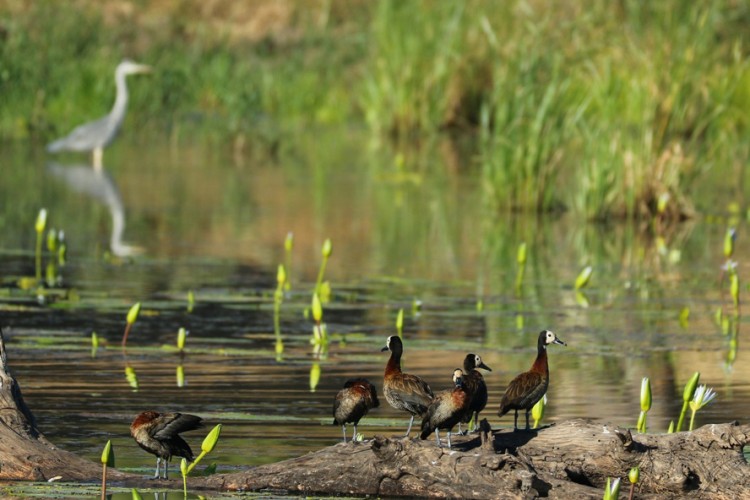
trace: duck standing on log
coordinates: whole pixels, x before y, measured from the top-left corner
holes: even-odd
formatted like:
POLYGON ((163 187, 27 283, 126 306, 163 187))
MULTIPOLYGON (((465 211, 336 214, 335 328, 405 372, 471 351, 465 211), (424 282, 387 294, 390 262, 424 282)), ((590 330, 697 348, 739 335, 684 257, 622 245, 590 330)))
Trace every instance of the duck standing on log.
POLYGON ((383 392, 386 399, 393 408, 411 413, 411 417, 405 437, 409 436, 415 416, 423 417, 433 399, 434 395, 428 384, 420 377, 407 373, 402 372, 400 362, 403 351, 403 344, 401 339, 396 335, 388 337, 385 347, 381 351, 391 350, 391 354, 385 369, 383 392))
POLYGON ((438 447, 441 447, 439 435, 439 429, 447 430, 448 449, 451 449, 451 430, 469 410, 472 396, 464 385, 464 375, 463 370, 456 368, 453 375, 454 388, 441 391, 433 400, 428 408, 421 425, 421 439, 426 439, 434 430, 438 447))
POLYGON ((546 393, 549 383, 549 373, 547 351, 547 346, 553 344, 568 345, 549 330, 542 330, 538 336, 537 356, 530 370, 522 373, 515 377, 509 384, 501 401, 498 415, 502 417, 511 410, 515 410, 514 430, 518 429, 517 424, 518 410, 525 410, 526 416, 526 430, 530 430, 529 421, 529 415, 532 408, 546 393))
POLYGON ((463 367, 464 374, 463 383, 471 397, 471 402, 468 410, 458 423, 459 429, 459 434, 462 434, 461 429, 461 423, 469 423, 473 417, 474 423, 473 429, 467 429, 467 432, 476 431, 479 426, 479 414, 486 406, 488 399, 488 390, 482 374, 476 368, 481 368, 491 372, 491 368, 484 363, 479 355, 470 353, 465 356, 463 367))
POLYGON ((377 397, 376 389, 374 385, 364 378, 354 378, 349 380, 344 384, 344 388, 339 391, 335 398, 333 408, 334 425, 342 425, 344 443, 346 443, 346 423, 353 423, 353 436, 352 440, 356 441, 358 422, 367 414, 370 409, 379 407, 379 401, 377 397))
POLYGON ((172 456, 180 456, 192 462, 194 457, 189 445, 183 440, 179 433, 197 429, 203 426, 202 418, 194 415, 177 413, 160 413, 153 411, 145 411, 136 416, 130 427, 131 435, 141 448, 157 457, 157 462, 155 479, 160 477, 160 462, 164 462, 164 479, 168 479, 168 466, 172 456))

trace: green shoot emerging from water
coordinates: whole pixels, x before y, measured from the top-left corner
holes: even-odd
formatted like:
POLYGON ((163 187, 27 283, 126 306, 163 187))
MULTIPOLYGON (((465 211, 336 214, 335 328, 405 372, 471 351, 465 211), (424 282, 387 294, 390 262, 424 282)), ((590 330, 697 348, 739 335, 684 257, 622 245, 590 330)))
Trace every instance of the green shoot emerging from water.
MULTIPOLYGON (((294 237, 292 232, 288 232, 284 243, 285 251, 285 258, 286 268, 289 273, 291 273, 291 262, 292 258, 291 255, 293 248, 293 243, 294 237)), ((285 290, 287 291, 291 290, 291 281, 288 276, 285 282, 285 290)))
POLYGON ((195 305, 195 295, 193 291, 194 290, 189 290, 187 296, 187 312, 191 314, 193 310, 195 305))
POLYGON ((642 381, 640 399, 640 403, 641 411, 638 420, 637 428, 638 432, 644 433, 647 431, 646 416, 647 412, 651 409, 652 397, 650 382, 648 377, 644 377, 642 381))
POLYGON ((694 395, 700 378, 700 372, 695 372, 691 378, 686 384, 683 393, 683 404, 676 428, 676 433, 681 431, 685 416, 688 406, 694 395))
POLYGON ((315 391, 320 380, 321 374, 321 368, 320 363, 314 362, 311 366, 309 377, 310 392, 315 392, 315 391))
POLYGON ((516 295, 520 297, 525 273, 525 268, 527 260, 527 246, 525 241, 518 246, 517 253, 517 260, 518 266, 515 284, 516 295))
POLYGON ((99 340, 98 336, 96 332, 92 332, 91 337, 91 344, 92 348, 91 351, 91 357, 94 358, 98 349, 99 345, 99 340))
POLYGON ((126 345, 128 336, 131 329, 133 325, 137 320, 141 307, 141 303, 139 302, 131 306, 131 307, 127 315, 126 320, 126 326, 122 340, 121 344, 122 344, 123 349, 126 345))
POLYGON ((132 500, 142 500, 142 497, 138 490, 134 488, 131 490, 132 500))
POLYGON ((702 408, 714 400, 717 395, 712 388, 708 388, 704 385, 700 385, 696 390, 692 399, 689 404, 692 412, 690 422, 689 430, 692 431, 694 427, 694 421, 696 413, 702 408))
POLYGON ((322 322, 323 310, 320 298, 319 298, 317 293, 313 295, 311 309, 313 318, 315 323, 313 327, 313 335, 310 342, 313 346, 313 354, 319 358, 326 356, 328 345, 328 338, 326 325, 322 322))
POLYGON ((282 355, 284 350, 284 346, 280 329, 280 308, 283 301, 285 285, 288 284, 287 274, 284 266, 280 264, 277 269, 277 288, 274 294, 274 330, 276 342, 275 343, 275 349, 276 359, 278 362, 282 361, 282 355))
POLYGON ((43 233, 45 229, 47 220, 47 210, 43 207, 39 212, 35 224, 36 237, 35 258, 35 267, 36 273, 35 275, 37 280, 41 280, 41 259, 42 247, 43 233))

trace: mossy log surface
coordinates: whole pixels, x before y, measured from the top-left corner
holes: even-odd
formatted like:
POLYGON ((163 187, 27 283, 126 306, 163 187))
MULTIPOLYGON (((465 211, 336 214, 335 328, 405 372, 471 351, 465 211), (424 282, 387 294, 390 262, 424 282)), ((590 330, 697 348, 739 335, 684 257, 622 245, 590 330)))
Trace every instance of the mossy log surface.
MULTIPOLYGON (((296 458, 235 473, 189 478, 188 487, 194 491, 272 491, 313 494, 466 498, 556 498, 601 499, 606 477, 622 477, 621 498, 627 498, 629 487, 626 476, 630 468, 637 465, 641 471, 635 498, 750 498, 750 468, 742 454, 742 449, 750 440, 750 426, 733 423, 706 425, 694 431, 671 434, 633 434, 627 429, 577 418, 535 431, 492 431, 484 420, 481 432, 470 436, 454 436, 452 450, 439 449, 433 438, 425 441, 378 436, 366 442, 339 444, 296 458)), ((7 370, 5 346, 0 331, 0 480, 46 481, 54 477, 64 481, 92 482, 101 480, 101 465, 60 449, 51 444, 36 427, 33 416, 23 401, 19 385, 7 370)), ((108 479, 119 486, 181 489, 181 479, 151 480, 139 475, 108 471, 108 479)))

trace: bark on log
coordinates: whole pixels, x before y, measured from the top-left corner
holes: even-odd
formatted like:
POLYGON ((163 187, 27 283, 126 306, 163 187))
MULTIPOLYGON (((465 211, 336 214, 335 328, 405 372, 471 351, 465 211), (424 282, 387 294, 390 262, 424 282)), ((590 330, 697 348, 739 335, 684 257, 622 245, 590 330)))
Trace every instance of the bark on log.
MULTIPOLYGON (((265 490, 312 494, 333 494, 383 496, 417 496, 443 498, 534 498, 540 496, 555 498, 601 499, 606 477, 622 477, 621 498, 625 498, 629 485, 625 478, 630 468, 637 465, 642 469, 636 498, 750 498, 750 467, 743 458, 742 449, 750 440, 750 426, 733 423, 706 425, 693 432, 670 434, 633 434, 628 430, 578 418, 532 432, 492 431, 484 420, 481 435, 454 437, 454 450, 438 449, 433 439, 424 441, 378 436, 368 442, 338 444, 304 456, 231 474, 189 478, 190 490, 258 491, 265 490)), ((5 346, 0 333, 0 480, 27 480, 42 481, 58 476, 67 481, 100 481, 101 465, 56 448, 37 429, 33 416, 23 401, 19 386, 7 370, 5 346)), ((109 471, 109 479, 116 484, 129 487, 181 488, 181 479, 154 481, 138 475, 109 471)))

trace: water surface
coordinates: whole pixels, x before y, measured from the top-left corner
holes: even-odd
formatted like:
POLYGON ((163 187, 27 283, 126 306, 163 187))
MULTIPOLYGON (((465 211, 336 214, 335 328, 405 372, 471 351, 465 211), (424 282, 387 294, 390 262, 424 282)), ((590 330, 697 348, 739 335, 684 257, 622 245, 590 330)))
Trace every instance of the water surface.
MULTIPOLYGON (((424 377, 436 391, 449 387, 451 374, 468 352, 480 354, 493 371, 485 375, 491 396, 485 415, 493 427, 512 426, 512 415, 499 419, 495 414, 505 385, 533 362, 538 331, 550 328, 569 344, 550 348, 551 383, 545 423, 581 416, 633 428, 638 415, 641 377, 650 377, 655 396, 648 421, 651 432, 663 432, 679 412, 683 385, 695 370, 720 396, 697 415, 698 424, 749 419, 750 370, 744 361, 743 316, 724 333, 715 316, 718 309, 733 311, 726 281, 721 281, 723 232, 731 225, 738 226, 737 261, 743 296, 748 257, 745 220, 723 214, 725 206, 684 224, 647 229, 648 224, 591 224, 568 214, 545 217, 490 213, 470 147, 442 140, 403 150, 371 141, 355 129, 284 135, 279 145, 250 144, 238 149, 211 138, 124 137, 105 153, 105 173, 94 173, 82 155, 46 157, 38 145, 8 145, 1 192, 3 240, 0 246, 0 306, 10 365, 43 432, 58 446, 96 461, 106 440, 113 440, 119 468, 151 474, 156 461, 133 443, 127 429, 136 413, 149 409, 195 413, 225 426, 219 445, 209 458, 223 471, 290 458, 340 441, 341 429, 330 424, 333 396, 349 376, 367 376, 380 390, 387 353, 380 352, 401 308, 405 310, 405 369, 424 377), (50 226, 64 229, 69 253, 55 286, 38 292, 18 289, 19 278, 34 275, 34 220, 40 207, 48 208, 50 226), (310 339, 313 324, 307 311, 325 238, 331 238, 335 249, 326 271, 333 293, 323 315, 332 338, 326 356, 313 357, 310 339), (286 262, 284 240, 289 231, 295 236, 289 271, 291 285, 280 312, 283 353, 277 358, 272 307, 277 265, 286 262), (128 307, 139 300, 144 306, 124 354, 119 346, 128 307), (516 249, 524 241, 529 249, 522 287, 517 289, 516 249), (582 297, 572 287, 583 266, 593 265, 593 279, 582 297), (173 348, 179 326, 191 331, 183 356, 173 348), (95 331, 103 343, 92 356, 90 337, 95 331), (125 376, 126 366, 137 374, 137 389, 125 376), (197 297, 192 312, 186 307, 189 290, 197 297), (311 375, 320 369, 320 379, 311 391, 311 375), (679 319, 686 307, 690 314, 686 322, 679 319), (184 383, 178 384, 177 370, 184 372, 184 383)), ((358 428, 366 436, 403 434, 408 419, 383 403, 358 428)), ((705 200, 732 189, 732 180, 712 179, 705 200)), ((196 450, 208 429, 185 435, 196 450)))

